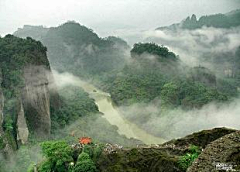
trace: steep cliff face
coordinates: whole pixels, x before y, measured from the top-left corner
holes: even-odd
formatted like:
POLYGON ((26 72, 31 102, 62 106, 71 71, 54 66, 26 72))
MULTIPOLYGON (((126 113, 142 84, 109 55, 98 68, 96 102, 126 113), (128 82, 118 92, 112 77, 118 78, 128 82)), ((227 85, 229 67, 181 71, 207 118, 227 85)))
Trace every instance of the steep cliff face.
POLYGON ((29 66, 24 68, 24 75, 25 85, 22 94, 23 104, 24 110, 25 108, 25 113, 29 126, 30 130, 39 136, 43 136, 41 137, 48 136, 50 133, 51 124, 50 113, 50 96, 48 84, 49 84, 48 77, 47 78, 48 73, 49 73, 44 66, 29 66))
MULTIPOLYGON (((16 148, 16 143, 23 144, 27 142, 29 133, 30 133, 38 138, 44 138, 49 136, 51 127, 50 108, 50 101, 51 95, 57 99, 57 94, 53 87, 53 81, 49 64, 46 54, 46 48, 41 43, 30 38, 24 39, 18 38, 8 34, 5 38, 0 38, 0 117, 0 137, 4 139, 3 150, 8 146, 16 148), (51 93, 52 90, 54 93, 51 93)), ((56 104, 52 107, 58 106, 56 104)))
POLYGON ((17 141, 21 143, 21 144, 25 144, 28 141, 29 131, 28 129, 26 120, 23 106, 22 101, 20 101, 20 103, 18 111, 17 126, 17 141))

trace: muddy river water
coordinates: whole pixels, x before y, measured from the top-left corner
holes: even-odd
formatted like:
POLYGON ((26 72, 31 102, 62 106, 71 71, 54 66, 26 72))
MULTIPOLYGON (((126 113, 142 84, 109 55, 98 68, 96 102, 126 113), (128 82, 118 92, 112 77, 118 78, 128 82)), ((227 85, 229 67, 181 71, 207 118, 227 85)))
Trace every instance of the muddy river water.
POLYGON ((122 135, 124 135, 128 138, 134 138, 142 141, 146 144, 159 144, 164 142, 164 139, 157 137, 154 136, 148 133, 144 130, 140 128, 135 124, 129 121, 122 116, 116 107, 113 105, 110 94, 109 94, 98 89, 93 85, 86 82, 81 82, 81 86, 90 96, 92 98, 96 101, 95 102, 99 109, 99 111, 103 113, 103 118, 105 118, 109 123, 118 127, 118 133, 122 135))

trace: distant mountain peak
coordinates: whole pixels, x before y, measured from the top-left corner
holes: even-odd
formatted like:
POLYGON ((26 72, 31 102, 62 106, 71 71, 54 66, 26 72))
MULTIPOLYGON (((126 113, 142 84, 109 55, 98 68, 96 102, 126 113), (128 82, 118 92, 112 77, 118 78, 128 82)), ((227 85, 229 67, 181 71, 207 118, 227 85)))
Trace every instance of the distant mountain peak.
POLYGON ((227 16, 231 15, 240 14, 240 9, 235 9, 237 10, 234 10, 225 14, 227 16))
POLYGON ((169 26, 159 27, 155 30, 170 30, 185 29, 192 30, 196 29, 201 28, 204 26, 208 27, 223 28, 227 28, 240 26, 240 9, 238 9, 225 14, 218 13, 220 14, 207 15, 199 18, 199 21, 194 13, 191 17, 189 16, 184 20, 182 22, 173 24, 169 26))

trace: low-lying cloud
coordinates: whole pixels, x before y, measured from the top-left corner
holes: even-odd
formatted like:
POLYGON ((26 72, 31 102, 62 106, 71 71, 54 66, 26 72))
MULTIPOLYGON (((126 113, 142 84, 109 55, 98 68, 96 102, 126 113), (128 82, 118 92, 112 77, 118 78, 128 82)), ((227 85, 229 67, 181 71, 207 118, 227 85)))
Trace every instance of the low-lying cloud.
MULTIPOLYGON (((123 106, 118 108, 119 112, 128 120, 132 122, 137 124, 139 127, 156 136, 158 136, 168 140, 175 138, 182 137, 195 132, 206 129, 211 129, 217 127, 226 127, 236 129, 240 129, 240 99, 236 99, 230 102, 223 104, 211 103, 202 107, 201 109, 195 109, 186 111, 180 108, 168 111, 167 113, 161 114, 161 102, 159 98, 154 100, 150 103, 137 103, 130 106, 123 106)), ((84 86, 85 81, 82 81, 77 77, 69 73, 63 73, 61 74, 55 71, 54 72, 54 76, 57 81, 59 87, 64 87, 70 84, 77 86, 84 86)))
POLYGON ((236 48, 240 46, 240 27, 231 28, 229 29, 225 29, 209 27, 204 27, 199 29, 193 30, 187 30, 179 29, 175 31, 167 30, 158 30, 148 31, 144 33, 145 41, 155 42, 159 44, 162 44, 170 48, 174 52, 179 55, 182 61, 191 66, 195 66, 201 64, 201 57, 205 54, 213 54, 215 55, 220 53, 235 52, 236 48))
POLYGON ((229 103, 223 104, 219 104, 211 103, 202 107, 201 109, 195 109, 187 111, 180 109, 181 108, 168 111, 167 113, 161 114, 160 101, 148 104, 144 103, 135 104, 131 106, 120 107, 122 114, 128 119, 134 122, 143 128, 147 131, 157 136, 159 136, 169 140, 175 138, 182 137, 195 132, 206 129, 211 129, 217 127, 226 127, 236 129, 240 129, 240 123, 239 125, 240 117, 240 99, 236 99, 229 103))

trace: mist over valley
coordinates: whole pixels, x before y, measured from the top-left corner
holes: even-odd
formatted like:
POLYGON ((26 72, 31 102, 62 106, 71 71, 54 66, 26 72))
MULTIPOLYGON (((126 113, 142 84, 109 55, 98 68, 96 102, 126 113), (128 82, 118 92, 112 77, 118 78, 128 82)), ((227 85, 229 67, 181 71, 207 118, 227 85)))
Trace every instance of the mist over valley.
MULTIPOLYGON (((67 8, 75 9, 81 4, 72 0, 64 5, 59 1, 59 9, 66 12, 66 16, 46 19, 35 14, 31 17, 40 18, 35 22, 28 16, 18 22, 32 21, 15 28, 13 33, 12 28, 16 26, 16 22, 8 23, 0 31, 0 84, 0 172, 83 172, 112 171, 171 172, 218 171, 219 163, 236 171, 240 170, 240 122, 240 9, 240 4, 235 0, 229 1, 189 2, 181 0, 173 8, 168 5, 174 1, 165 2, 152 0, 148 2, 142 1, 137 5, 138 9, 131 11, 125 7, 133 8, 135 1, 110 3, 103 1, 102 5, 108 3, 110 10, 92 1, 82 3, 83 7, 96 9, 93 13, 109 14, 111 11, 113 16, 119 16, 119 20, 113 21, 112 17, 99 15, 99 21, 92 19, 86 11, 76 12, 67 15, 67 8), (162 10, 159 14, 153 10, 154 2, 157 9, 162 10), (188 10, 194 6, 199 6, 196 10, 188 10), (147 21, 146 14, 153 18, 147 21), (219 7, 220 12, 215 11, 214 7, 219 7), (168 16, 160 14, 169 14, 170 10, 172 15, 168 16), (61 21, 68 15, 67 21, 61 21), (161 4, 167 8, 163 10, 161 4)), ((38 12, 42 11, 41 4, 38 8, 30 2, 27 4, 38 12)), ((44 8, 47 15, 50 8, 55 15, 55 9, 49 1, 49 8, 44 8)), ((4 15, 12 10, 8 7, 0 13, 4 15)), ((1 9, 9 3, 3 0, 1 9)), ((0 16, 0 24, 4 22, 0 16)), ((20 2, 13 0, 15 5, 20 2)), ((24 13, 19 9, 19 15, 24 13)))

